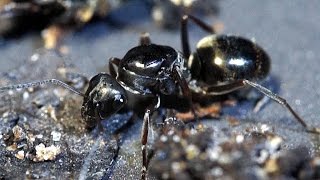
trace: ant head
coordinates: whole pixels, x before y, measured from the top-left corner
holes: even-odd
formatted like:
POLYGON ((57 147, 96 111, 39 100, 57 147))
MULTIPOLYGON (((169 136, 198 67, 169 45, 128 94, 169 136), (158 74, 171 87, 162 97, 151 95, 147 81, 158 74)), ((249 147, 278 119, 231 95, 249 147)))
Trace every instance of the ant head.
POLYGON ((109 117, 121 109, 125 105, 127 101, 127 97, 125 89, 112 77, 105 73, 99 73, 90 80, 88 88, 84 96, 84 100, 82 105, 81 112, 83 119, 86 121, 88 128, 93 128, 99 120, 105 119, 109 117))

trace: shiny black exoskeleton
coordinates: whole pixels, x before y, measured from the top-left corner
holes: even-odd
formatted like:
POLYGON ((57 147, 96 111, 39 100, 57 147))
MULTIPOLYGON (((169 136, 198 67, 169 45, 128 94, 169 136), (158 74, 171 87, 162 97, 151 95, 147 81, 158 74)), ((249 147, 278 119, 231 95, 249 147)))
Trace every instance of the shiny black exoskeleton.
POLYGON ((183 59, 182 55, 172 48, 171 47, 152 44, 148 45, 144 45, 138 46, 128 51, 128 53, 119 61, 118 74, 117 78, 118 82, 120 82, 122 86, 134 93, 154 96, 152 95, 159 94, 172 95, 177 94, 179 90, 177 86, 173 75, 173 71, 178 70, 182 73, 184 59, 183 59))
POLYGON ((126 105, 130 109, 138 110, 142 109, 144 113, 147 107, 151 112, 158 108, 161 104, 161 99, 170 96, 182 95, 188 93, 187 83, 182 75, 183 74, 188 74, 184 61, 182 54, 170 47, 160 45, 150 44, 148 39, 148 43, 142 43, 142 45, 135 47, 128 51, 126 55, 121 59, 111 57, 109 65, 111 76, 105 73, 101 73, 95 76, 90 80, 88 89, 84 95, 84 99, 81 111, 83 117, 89 129, 94 128, 98 121, 107 118, 119 110, 126 105), (117 73, 114 65, 117 65, 117 73))
MULTIPOLYGON (((175 96, 185 96, 191 100, 191 95, 190 91, 204 95, 212 95, 225 94, 239 88, 244 86, 241 80, 255 80, 264 78, 269 73, 270 61, 268 56, 264 50, 254 43, 241 37, 220 35, 211 35, 200 40, 197 46, 197 51, 190 55, 187 62, 181 53, 170 47, 161 45, 151 44, 149 39, 143 39, 141 45, 133 48, 121 59, 115 58, 111 58, 109 66, 112 77, 107 74, 99 74, 90 80, 90 84, 85 94, 84 102, 82 106, 82 116, 85 120, 88 128, 92 129, 100 119, 105 119, 126 105, 133 109, 139 104, 145 112, 145 107, 155 110, 154 106, 167 106, 162 104, 165 98, 175 96), (118 71, 115 70, 114 65, 116 65, 118 71)), ((176 102, 171 101, 174 107, 176 102)))
POLYGON ((105 73, 100 73, 90 79, 89 85, 84 96, 83 103, 81 109, 81 114, 86 123, 87 129, 91 129, 101 122, 99 121, 109 117, 122 108, 127 102, 127 96, 125 91, 116 80, 109 75, 105 73))
POLYGON ((183 52, 187 60, 187 66, 191 73, 192 79, 188 86, 195 92, 205 94, 224 94, 234 90, 232 84, 241 79, 252 80, 259 80, 264 78, 268 75, 270 68, 270 59, 266 52, 259 46, 255 43, 242 37, 229 35, 216 35, 214 29, 204 23, 198 19, 192 16, 184 16, 181 24, 181 41, 182 39, 183 52), (190 50, 188 40, 187 24, 188 20, 192 20, 203 29, 211 34, 201 39, 197 44, 195 53, 191 53, 190 50), (230 89, 229 85, 233 88, 230 89))
POLYGON ((211 85, 215 83, 231 81, 242 79, 260 79, 265 78, 269 71, 270 67, 270 61, 268 55, 256 44, 244 38, 235 36, 217 35, 209 35, 198 42, 196 52, 189 57, 189 62, 188 67, 191 71, 193 79, 199 80, 207 85, 211 85))

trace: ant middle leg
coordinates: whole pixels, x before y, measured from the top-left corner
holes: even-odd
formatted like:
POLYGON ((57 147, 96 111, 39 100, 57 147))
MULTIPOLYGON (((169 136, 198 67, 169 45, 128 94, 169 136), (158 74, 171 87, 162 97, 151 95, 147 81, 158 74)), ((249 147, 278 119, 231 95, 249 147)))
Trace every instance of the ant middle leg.
POLYGON ((183 78, 183 77, 180 73, 178 69, 178 67, 174 67, 176 68, 173 68, 173 76, 176 81, 178 81, 179 85, 181 88, 183 95, 188 99, 191 109, 192 112, 196 120, 197 121, 198 121, 198 117, 195 111, 195 109, 192 99, 192 94, 187 82, 185 78, 183 78))
POLYGON ((225 94, 244 87, 248 85, 262 93, 273 100, 282 105, 291 113, 300 124, 304 127, 307 132, 313 133, 320 134, 320 129, 308 126, 304 120, 298 115, 286 101, 285 99, 279 96, 268 89, 258 84, 248 80, 244 79, 240 80, 238 80, 230 84, 219 86, 212 86, 209 88, 203 91, 205 94, 212 95, 220 95, 225 94))
POLYGON ((183 53, 186 58, 189 58, 190 54, 191 54, 190 49, 188 34, 188 29, 187 24, 189 19, 191 20, 197 25, 205 31, 211 34, 215 34, 216 33, 213 27, 210 26, 205 23, 201 20, 191 15, 184 15, 181 20, 181 41, 182 45, 183 53))

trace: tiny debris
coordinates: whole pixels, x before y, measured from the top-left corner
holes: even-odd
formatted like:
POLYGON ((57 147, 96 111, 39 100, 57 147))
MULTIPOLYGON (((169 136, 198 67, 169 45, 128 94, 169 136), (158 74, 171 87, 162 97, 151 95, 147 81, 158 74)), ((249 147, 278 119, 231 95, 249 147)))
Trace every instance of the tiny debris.
POLYGON ((275 158, 272 158, 268 159, 267 163, 266 161, 264 168, 265 166, 265 171, 269 174, 273 174, 279 171, 278 162, 277 164, 277 159, 275 158))
POLYGON ((249 133, 248 134, 256 133, 265 135, 272 134, 273 134, 274 130, 274 128, 272 126, 265 124, 258 123, 257 125, 250 127, 249 127, 245 130, 249 133))
POLYGON ((20 126, 17 125, 13 127, 12 130, 14 137, 13 141, 18 141, 23 138, 25 138, 25 134, 23 130, 20 126))
POLYGON ((237 135, 236 137, 236 141, 238 144, 243 143, 244 139, 244 136, 242 135, 237 135))
POLYGON ((21 160, 23 160, 25 156, 25 154, 23 150, 19 151, 15 154, 15 157, 21 160))
MULTIPOLYGON (((221 103, 214 103, 207 106, 203 107, 198 104, 195 104, 195 111, 196 115, 200 118, 210 117, 212 118, 216 118, 220 117, 221 109, 221 103)), ((190 110, 189 112, 183 113, 180 112, 176 114, 176 117, 181 120, 186 122, 192 120, 196 119, 195 118, 192 112, 190 110)))
POLYGON ((266 124, 262 124, 260 127, 260 131, 263 133, 270 132, 274 131, 272 130, 274 129, 270 126, 266 124))
POLYGON ((53 160, 55 159, 57 155, 59 155, 61 151, 59 146, 50 145, 52 146, 47 147, 42 143, 36 146, 35 147, 36 153, 36 157, 32 159, 33 161, 37 162, 42 161, 53 160))
POLYGON ((61 137, 61 133, 56 131, 53 131, 51 132, 52 140, 56 142, 60 141, 61 137))
POLYGON ((238 119, 235 117, 231 116, 227 116, 227 118, 226 118, 230 126, 235 127, 233 126, 238 126, 240 123, 239 119, 238 119))
POLYGON ((38 53, 34 53, 30 58, 30 60, 34 62, 39 60, 40 55, 38 53))
POLYGON ((180 120, 170 119, 164 126, 158 140, 156 140, 154 145, 155 153, 154 157, 150 161, 149 171, 152 177, 163 179, 251 179, 255 177, 254 179, 319 179, 319 175, 320 162, 319 157, 311 157, 306 149, 300 147, 288 150, 280 149, 284 139, 270 131, 273 129, 264 124, 250 130, 241 134, 229 134, 232 136, 221 142, 216 142, 212 135, 212 130, 204 127, 199 131, 196 129, 191 129, 180 120), (176 141, 177 137, 179 137, 179 141, 176 141))
POLYGON ((24 129, 17 125, 11 129, 7 130, 8 131, 2 134, 4 142, 6 146, 6 149, 10 151, 14 151, 22 146, 23 146, 24 142, 26 139, 26 135, 24 129))
POLYGON ((54 25, 50 26, 47 29, 43 30, 41 34, 44 41, 44 47, 47 49, 53 49, 57 47, 59 42, 61 41, 63 32, 63 29, 58 26, 54 25))

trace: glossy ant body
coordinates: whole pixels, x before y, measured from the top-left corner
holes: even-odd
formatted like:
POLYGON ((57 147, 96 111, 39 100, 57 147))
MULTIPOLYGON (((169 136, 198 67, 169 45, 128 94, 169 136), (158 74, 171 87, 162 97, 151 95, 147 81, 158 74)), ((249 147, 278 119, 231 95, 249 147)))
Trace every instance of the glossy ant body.
MULTIPOLYGON (((241 37, 221 35, 215 35, 213 29, 198 19, 192 16, 184 16, 182 19, 181 36, 183 51, 183 55, 178 51, 168 46, 152 44, 147 34, 140 37, 140 45, 133 48, 121 59, 115 58, 111 58, 109 62, 110 75, 106 73, 99 73, 90 80, 88 88, 84 94, 56 79, 47 80, 31 83, 0 87, 0 91, 37 86, 48 83, 60 85, 70 90, 84 98, 81 110, 81 114, 87 125, 88 129, 93 129, 101 120, 106 119, 127 105, 134 110, 134 106, 139 106, 144 109, 143 125, 141 135, 142 152, 143 158, 142 179, 145 179, 148 165, 147 152, 146 146, 147 142, 149 122, 151 114, 161 106, 168 108, 173 108, 163 103, 162 105, 162 100, 171 97, 181 97, 188 100, 190 108, 194 111, 192 105, 192 96, 191 92, 206 95, 219 95, 228 93, 248 85, 258 90, 277 102, 285 106, 304 127, 308 131, 316 132, 316 128, 310 128, 306 124, 297 114, 284 99, 278 96, 267 89, 251 81, 263 78, 268 74, 270 66, 270 61, 268 56, 263 49, 254 43, 241 37), (188 40, 187 23, 189 19, 211 34, 199 41, 196 52, 191 55, 188 40), (117 65, 117 70, 113 67, 117 65)), ((177 109, 177 102, 171 100, 171 106, 177 109)))

